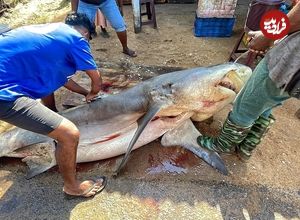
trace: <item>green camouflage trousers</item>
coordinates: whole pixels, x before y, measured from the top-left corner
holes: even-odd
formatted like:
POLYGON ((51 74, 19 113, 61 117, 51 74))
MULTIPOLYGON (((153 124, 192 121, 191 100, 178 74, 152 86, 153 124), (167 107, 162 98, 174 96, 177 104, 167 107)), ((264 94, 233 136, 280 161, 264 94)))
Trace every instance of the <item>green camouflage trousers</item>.
POLYGON ((269 77, 269 73, 267 65, 264 58, 258 65, 255 69, 249 80, 239 94, 234 102, 233 109, 229 117, 232 122, 240 126, 247 127, 253 124, 261 115, 267 118, 271 113, 272 109, 277 106, 290 97, 287 93, 276 87, 272 80, 269 77))

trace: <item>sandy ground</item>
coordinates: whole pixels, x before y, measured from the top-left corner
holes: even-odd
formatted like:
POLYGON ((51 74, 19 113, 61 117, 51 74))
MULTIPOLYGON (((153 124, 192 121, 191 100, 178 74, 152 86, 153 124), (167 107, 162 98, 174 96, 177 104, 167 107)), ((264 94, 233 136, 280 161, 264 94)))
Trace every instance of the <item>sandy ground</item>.
MULTIPOLYGON (((178 147, 163 148, 157 140, 133 152, 122 175, 118 179, 109 178, 107 190, 91 200, 64 201, 61 191, 62 181, 56 168, 28 181, 24 179, 27 167, 18 160, 0 158, 0 219, 300 219, 300 163, 299 159, 300 122, 294 115, 299 107, 299 100, 290 100, 273 112, 277 121, 251 159, 248 163, 243 163, 234 156, 223 157, 231 174, 227 177, 220 174, 190 153, 178 147)), ((121 53, 121 47, 113 30, 109 28, 110 38, 106 39, 99 36, 91 41, 94 56, 106 80, 116 77, 123 82, 129 82, 122 85, 129 86, 132 81, 136 82, 174 69, 204 66, 226 62, 230 52, 242 29, 247 9, 247 1, 239 1, 236 14, 237 18, 233 36, 229 38, 195 38, 192 33, 195 8, 194 4, 175 5, 169 4, 157 5, 158 31, 146 25, 140 34, 133 34, 131 6, 125 6, 125 19, 128 25, 129 46, 137 51, 138 58, 129 58, 121 53)), ((110 175, 120 157, 104 161, 78 165, 79 176, 85 178, 101 174, 110 175)), ((230 107, 215 115, 213 123, 198 123, 198 129, 205 134, 216 134, 230 107)), ((54 16, 51 9, 49 18, 57 20, 68 10, 62 6, 54 16)), ((74 96, 63 90, 56 94, 61 103, 65 103, 66 97, 74 96)), ((13 26, 21 25, 15 18, 0 18, 0 22, 9 22, 13 26)), ((30 23, 30 13, 24 10, 25 19, 20 19, 23 23, 27 17, 30 23)), ((18 17, 17 12, 12 15, 18 17)), ((56 5, 61 5, 56 1, 56 5)))

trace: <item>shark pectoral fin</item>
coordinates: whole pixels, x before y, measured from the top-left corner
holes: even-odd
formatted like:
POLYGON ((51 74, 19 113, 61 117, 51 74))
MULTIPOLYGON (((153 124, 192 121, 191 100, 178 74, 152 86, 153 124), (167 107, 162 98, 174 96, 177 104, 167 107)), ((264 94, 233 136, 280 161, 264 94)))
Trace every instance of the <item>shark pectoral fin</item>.
POLYGON ((160 105, 155 105, 151 107, 150 108, 146 114, 137 121, 138 123, 138 127, 128 146, 126 153, 121 162, 114 173, 113 176, 117 176, 126 163, 128 159, 134 145, 143 131, 147 125, 159 111, 160 111, 161 107, 160 105))
POLYGON ((161 144, 166 147, 171 146, 181 146, 186 149, 192 152, 196 155, 201 158, 207 163, 211 166, 215 168, 223 174, 228 176, 228 171, 223 161, 217 153, 205 149, 198 145, 197 141, 196 140, 199 135, 201 135, 199 131, 197 130, 189 118, 188 120, 184 122, 181 126, 174 129, 168 132, 162 137, 161 144))
POLYGON ((22 159, 22 162, 24 162, 28 165, 29 169, 26 176, 26 179, 30 179, 36 176, 37 175, 42 173, 46 171, 56 165, 55 154, 55 147, 54 143, 49 142, 45 143, 41 143, 30 146, 38 149, 37 154, 28 156, 22 159))

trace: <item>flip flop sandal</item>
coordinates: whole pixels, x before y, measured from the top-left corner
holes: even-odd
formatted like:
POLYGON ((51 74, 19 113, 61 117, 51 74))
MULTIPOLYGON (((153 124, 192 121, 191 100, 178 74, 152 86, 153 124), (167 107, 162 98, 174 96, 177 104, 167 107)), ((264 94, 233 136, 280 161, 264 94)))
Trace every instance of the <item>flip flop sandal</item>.
POLYGON ((68 194, 64 192, 64 195, 65 199, 69 200, 81 198, 81 199, 84 198, 92 198, 97 194, 103 191, 107 184, 107 178, 104 176, 102 176, 99 178, 95 180, 93 179, 91 180, 95 182, 95 183, 81 194, 79 195, 74 195, 68 194), (95 194, 90 196, 85 196, 88 194, 92 191, 93 191, 93 190, 97 184, 97 180, 98 180, 101 179, 103 180, 102 183, 101 187, 96 191, 95 190, 95 194))

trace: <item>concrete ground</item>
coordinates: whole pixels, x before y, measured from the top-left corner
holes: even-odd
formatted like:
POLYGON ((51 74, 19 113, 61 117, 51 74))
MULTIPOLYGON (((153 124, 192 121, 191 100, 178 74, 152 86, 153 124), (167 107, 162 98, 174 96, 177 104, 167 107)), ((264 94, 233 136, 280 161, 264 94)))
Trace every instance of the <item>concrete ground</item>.
MULTIPOLYGON (((27 168, 21 161, 0 157, 0 219, 63 219, 96 219, 208 219, 266 220, 281 219, 300 219, 300 165, 299 158, 300 122, 293 116, 300 103, 296 100, 290 100, 274 112, 277 122, 253 156, 252 160, 245 165, 234 156, 223 156, 230 173, 228 177, 223 176, 190 153, 178 147, 163 148, 157 140, 133 152, 122 174, 116 179, 110 176, 122 157, 115 158, 103 161, 78 165, 78 174, 81 179, 103 175, 109 176, 107 189, 92 199, 65 200, 62 193, 62 180, 56 168, 29 180, 25 179, 27 168)), ((241 31, 247 10, 247 1, 239 1, 237 12, 237 21, 232 38, 212 39, 201 39, 193 37, 192 30, 196 6, 192 4, 174 5, 156 5, 159 29, 154 31, 151 27, 143 27, 143 32, 137 35, 133 33, 130 5, 125 7, 125 18, 128 24, 129 45, 138 51, 139 57, 131 59, 120 53, 121 49, 112 29, 108 29, 112 38, 104 39, 99 36, 91 42, 94 55, 106 79, 115 76, 122 76, 123 81, 142 80, 178 67, 183 68, 208 65, 225 62, 241 31)), ((215 134, 229 109, 225 109, 216 116, 212 124, 201 123, 197 126, 204 133, 215 134)), ((63 89, 58 97, 64 102, 67 93, 63 89)))

